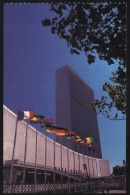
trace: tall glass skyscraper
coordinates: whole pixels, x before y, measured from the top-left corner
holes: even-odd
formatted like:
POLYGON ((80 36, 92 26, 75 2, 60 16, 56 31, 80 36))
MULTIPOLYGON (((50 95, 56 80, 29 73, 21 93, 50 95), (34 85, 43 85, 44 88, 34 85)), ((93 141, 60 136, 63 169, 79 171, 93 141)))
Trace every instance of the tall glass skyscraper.
MULTIPOLYGON (((84 137, 90 136, 94 138, 95 157, 100 158, 102 158, 102 154, 101 149, 99 132, 97 118, 97 116, 90 105, 94 98, 94 94, 92 88, 85 83, 68 65, 67 65, 56 70, 56 125, 62 127, 66 128, 69 130, 75 131, 78 134, 84 137)), ((82 145, 83 144, 75 143, 74 146, 74 150, 78 152, 86 154, 90 156, 93 154, 88 154, 87 147, 82 145)), ((66 137, 59 138, 57 135, 56 140, 58 142, 62 142, 62 145, 67 146, 67 141, 66 137)), ((68 143, 69 148, 73 149, 73 145, 71 140, 70 139, 68 143)))

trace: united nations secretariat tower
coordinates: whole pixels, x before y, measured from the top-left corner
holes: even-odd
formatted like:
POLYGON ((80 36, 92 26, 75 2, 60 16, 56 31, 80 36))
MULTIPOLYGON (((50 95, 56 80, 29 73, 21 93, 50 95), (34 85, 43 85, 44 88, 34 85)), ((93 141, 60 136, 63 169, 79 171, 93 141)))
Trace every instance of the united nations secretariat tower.
POLYGON ((3 187, 3 193, 34 193, 41 192, 45 193, 52 192, 60 192, 58 193, 67 192, 73 192, 89 190, 88 186, 90 183, 91 189, 97 189, 99 181, 103 178, 110 176, 110 172, 109 161, 102 159, 99 131, 96 113, 92 109, 90 104, 94 97, 93 91, 69 66, 65 66, 56 70, 56 126, 65 128, 76 133, 78 135, 85 137, 92 137, 94 141, 93 140, 91 151, 87 145, 84 145, 73 140, 69 140, 64 136, 56 136, 56 141, 49 138, 47 133, 43 134, 25 121, 17 121, 17 115, 4 105, 3 108, 3 187))
MULTIPOLYGON (((77 132, 80 135, 85 136, 83 137, 89 136, 93 137, 96 151, 96 157, 98 158, 102 158, 101 148, 100 141, 98 126, 96 113, 93 110, 90 104, 94 98, 93 90, 68 66, 64 66, 56 71, 56 124, 77 132)), ((65 140, 61 142, 66 146, 66 140, 67 139, 63 138, 65 140)), ((80 147, 80 151, 82 154, 82 150, 81 146, 83 145, 79 145, 80 147)), ((59 142, 60 137, 57 137, 57 141, 59 142)), ((77 151, 76 144, 75 145, 75 151, 77 151)), ((85 153, 87 154, 87 152, 85 149, 85 153)), ((71 149, 71 144, 70 147, 71 149)))

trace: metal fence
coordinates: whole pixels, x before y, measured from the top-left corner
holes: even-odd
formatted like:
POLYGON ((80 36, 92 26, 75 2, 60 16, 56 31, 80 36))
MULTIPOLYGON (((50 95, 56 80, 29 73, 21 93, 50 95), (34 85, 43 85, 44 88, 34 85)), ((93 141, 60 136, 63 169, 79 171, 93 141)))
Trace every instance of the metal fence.
POLYGON ((53 192, 51 193, 58 192, 67 192, 71 193, 76 192, 87 191, 87 185, 86 183, 80 184, 82 183, 77 183, 75 189, 75 185, 74 183, 72 184, 62 184, 64 185, 58 184, 46 184, 30 185, 4 185, 3 188, 3 193, 9 194, 9 193, 13 194, 18 193, 38 193, 43 192, 41 193, 46 193, 53 192))
MULTIPOLYGON (((43 193, 41 194, 46 193, 65 193, 82 192, 84 192, 89 193, 91 189, 91 191, 98 190, 100 190, 100 188, 97 181, 95 184, 94 182, 90 183, 88 182, 84 182, 86 183, 76 183, 76 186, 75 183, 67 183, 59 184, 61 183, 55 184, 48 184, 26 185, 8 185, 4 184, 3 187, 3 193, 9 194, 24 193, 43 193)), ((111 181, 109 185, 110 190, 115 189, 122 189, 122 183, 119 181, 111 181)))

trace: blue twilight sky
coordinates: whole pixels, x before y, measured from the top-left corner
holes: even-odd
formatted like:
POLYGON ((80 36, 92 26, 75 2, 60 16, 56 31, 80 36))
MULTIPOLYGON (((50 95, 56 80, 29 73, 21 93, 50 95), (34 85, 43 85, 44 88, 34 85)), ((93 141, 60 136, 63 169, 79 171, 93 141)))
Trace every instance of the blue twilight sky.
MULTIPOLYGON (((94 91, 95 98, 99 98, 105 94, 102 90, 102 86, 105 81, 108 81, 112 71, 116 70, 117 65, 108 66, 106 62, 101 61, 97 58, 94 64, 88 65, 86 57, 83 52, 80 56, 74 54, 72 55, 67 47, 67 43, 56 35, 52 35, 49 27, 43 27, 41 21, 46 17, 52 17, 53 13, 49 11, 49 4, 46 3, 42 4, 4 4, 4 59, 4 100, 4 104, 10 109, 17 114, 18 108, 22 110, 34 109, 35 113, 43 115, 47 118, 53 118, 55 122, 56 107, 55 109, 55 70, 65 65, 69 65, 94 91)), ((122 165, 122 160, 126 158, 126 121, 111 121, 100 115, 98 117, 98 122, 101 144, 103 159, 109 159, 111 171, 113 166, 118 165, 122 165)), ((53 138, 53 137, 50 133, 50 137, 53 138)))

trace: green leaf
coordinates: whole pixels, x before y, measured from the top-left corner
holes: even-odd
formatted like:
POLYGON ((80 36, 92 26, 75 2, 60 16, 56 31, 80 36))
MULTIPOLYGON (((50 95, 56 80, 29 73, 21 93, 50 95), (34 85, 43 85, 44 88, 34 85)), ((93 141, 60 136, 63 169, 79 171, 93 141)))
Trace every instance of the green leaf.
POLYGON ((74 53, 78 55, 81 53, 74 49, 71 49, 70 52, 72 55, 74 53))
POLYGON ((88 62, 89 64, 94 63, 95 58, 96 57, 90 54, 88 56, 88 62))
POLYGON ((57 27, 53 26, 51 28, 51 33, 54 34, 55 34, 56 28, 57 27))
POLYGON ((43 27, 44 26, 50 26, 51 24, 51 20, 49 19, 44 19, 46 20, 42 20, 43 27))
POLYGON ((59 18, 55 17, 52 19, 52 25, 54 25, 55 24, 57 19, 59 18))

